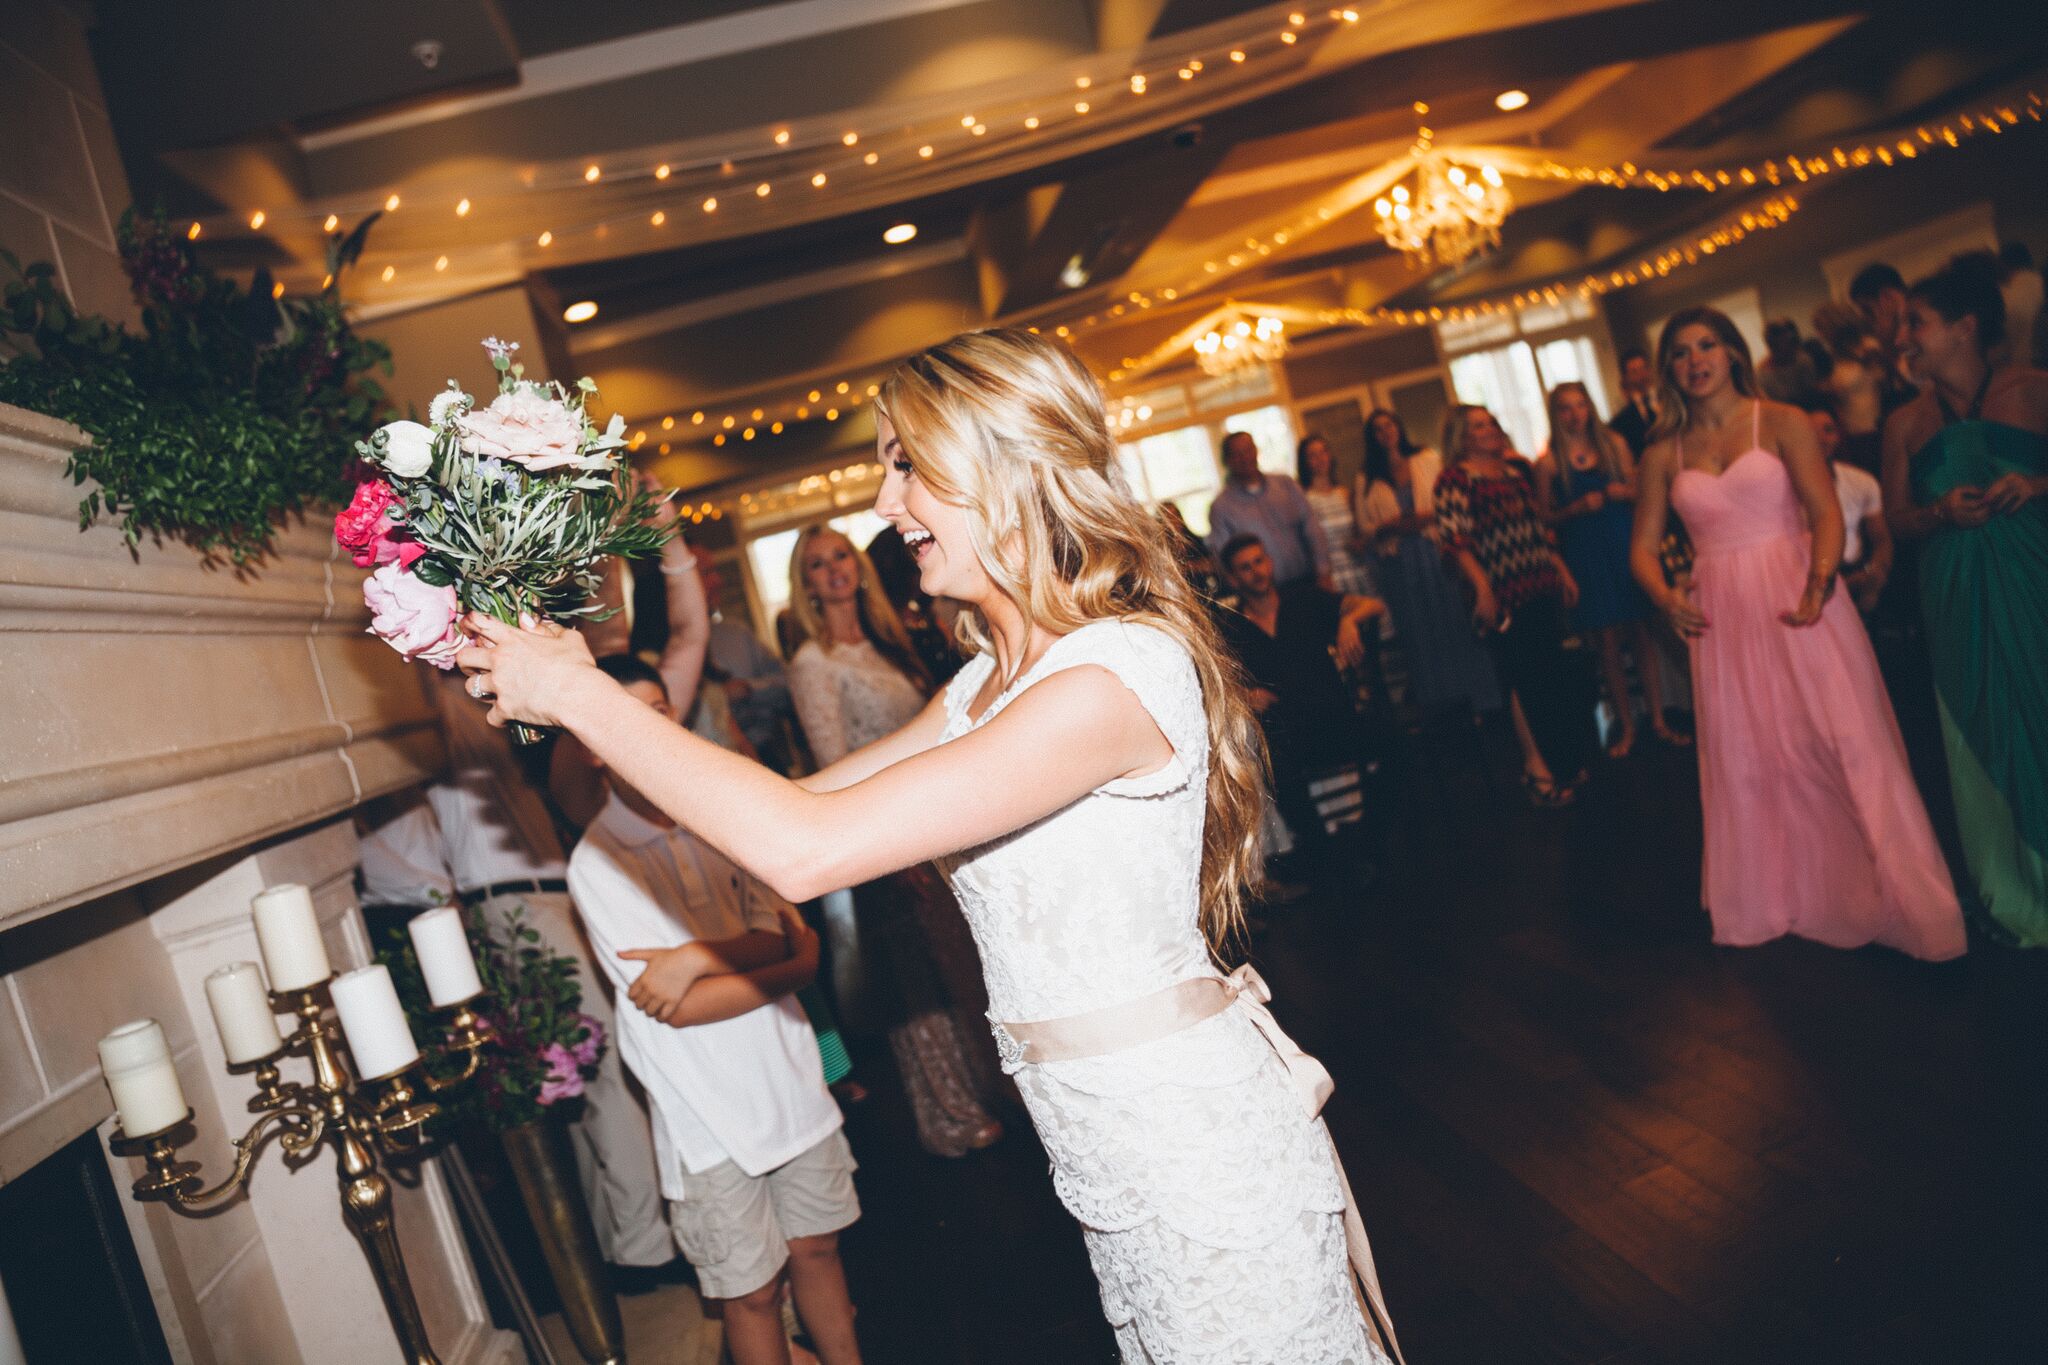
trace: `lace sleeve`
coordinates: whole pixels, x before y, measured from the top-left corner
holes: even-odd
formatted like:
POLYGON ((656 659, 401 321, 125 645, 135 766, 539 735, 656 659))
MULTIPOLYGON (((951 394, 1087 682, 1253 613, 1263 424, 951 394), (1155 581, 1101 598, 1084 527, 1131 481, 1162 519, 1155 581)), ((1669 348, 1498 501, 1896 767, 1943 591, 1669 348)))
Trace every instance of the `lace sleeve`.
POLYGON ((788 667, 788 680, 793 704, 816 764, 821 769, 842 758, 849 751, 838 670, 815 643, 806 643, 797 652, 788 667))
POLYGON ((968 661, 943 688, 943 695, 949 730, 964 729, 966 722, 965 713, 972 700, 985 684, 995 662, 993 654, 983 653, 968 661))
POLYGON ((1056 670, 1092 664, 1108 671, 1133 693, 1173 748, 1173 755, 1160 769, 1134 777, 1117 779, 1098 789, 1108 795, 1137 798, 1166 796, 1199 785, 1208 763, 1208 723, 1194 662, 1180 641, 1161 629, 1118 621, 1103 621, 1085 627, 1061 641, 1056 670))

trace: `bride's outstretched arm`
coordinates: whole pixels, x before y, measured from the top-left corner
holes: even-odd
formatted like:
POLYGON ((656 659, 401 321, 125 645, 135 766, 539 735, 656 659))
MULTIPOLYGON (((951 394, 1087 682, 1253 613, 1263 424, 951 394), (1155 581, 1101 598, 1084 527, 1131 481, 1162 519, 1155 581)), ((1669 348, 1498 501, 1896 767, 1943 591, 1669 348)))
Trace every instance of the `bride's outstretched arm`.
POLYGON ((988 723, 951 742, 926 748, 836 791, 811 791, 679 728, 595 669, 579 637, 553 627, 524 631, 473 615, 466 626, 487 642, 464 650, 457 661, 496 698, 489 718, 498 725, 514 720, 565 727, 600 757, 613 773, 789 900, 801 901, 998 837, 1038 820, 1112 780, 1154 771, 1172 759, 1172 749, 1133 694, 1108 671, 1092 665, 1061 670, 1023 691, 988 723))

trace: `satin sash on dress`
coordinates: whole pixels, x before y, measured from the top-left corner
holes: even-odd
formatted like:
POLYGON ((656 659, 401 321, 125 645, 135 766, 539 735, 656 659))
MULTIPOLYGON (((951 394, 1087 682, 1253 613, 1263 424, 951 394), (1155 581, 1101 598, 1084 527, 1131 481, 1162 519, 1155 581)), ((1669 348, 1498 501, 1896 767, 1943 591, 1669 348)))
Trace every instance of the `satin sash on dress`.
MULTIPOLYGON (((993 1024, 1004 1055, 1027 1064, 1076 1060, 1109 1054, 1157 1040, 1208 1019, 1237 1003, 1285 1066, 1309 1119, 1315 1120, 1335 1088, 1328 1069, 1289 1039, 1270 1011, 1271 989, 1250 964, 1243 964, 1227 977, 1190 978, 1149 996, 1083 1014, 1048 1020, 993 1024)), ((1399 1365, 1405 1365, 1386 1306, 1367 1237, 1343 1163, 1332 1142, 1331 1152, 1344 1202, 1343 1219, 1354 1288, 1361 1308, 1384 1350, 1399 1365)))

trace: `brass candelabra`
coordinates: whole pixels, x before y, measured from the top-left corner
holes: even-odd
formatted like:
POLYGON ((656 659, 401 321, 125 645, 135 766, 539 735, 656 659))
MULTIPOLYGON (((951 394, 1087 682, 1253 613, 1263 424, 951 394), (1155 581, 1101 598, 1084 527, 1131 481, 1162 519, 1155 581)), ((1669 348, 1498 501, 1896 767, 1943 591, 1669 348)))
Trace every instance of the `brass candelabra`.
POLYGON ((202 1210, 245 1186, 262 1147, 274 1135, 290 1161, 311 1151, 326 1137, 336 1145, 341 1199, 348 1221, 360 1239, 410 1365, 440 1365, 428 1339, 395 1234, 390 1180, 378 1169, 378 1150, 394 1157, 420 1150, 422 1126, 440 1109, 408 1077, 416 1065, 425 1092, 438 1092, 473 1078, 489 1035, 471 1006, 475 997, 453 1004, 444 1053, 466 1053, 461 1070, 441 1076, 426 1067, 424 1052, 417 1061, 384 1076, 353 1078, 341 1055, 345 1045, 317 996, 325 981, 303 989, 275 994, 301 1022, 277 1051, 255 1063, 258 1089, 248 1108, 262 1116, 235 1144, 233 1169, 214 1187, 205 1188, 198 1163, 178 1161, 173 1133, 193 1116, 150 1134, 117 1135, 116 1140, 145 1155, 148 1169, 132 1186, 137 1198, 156 1198, 185 1210, 202 1210), (301 1052, 312 1062, 312 1084, 283 1081, 277 1063, 280 1057, 301 1052))

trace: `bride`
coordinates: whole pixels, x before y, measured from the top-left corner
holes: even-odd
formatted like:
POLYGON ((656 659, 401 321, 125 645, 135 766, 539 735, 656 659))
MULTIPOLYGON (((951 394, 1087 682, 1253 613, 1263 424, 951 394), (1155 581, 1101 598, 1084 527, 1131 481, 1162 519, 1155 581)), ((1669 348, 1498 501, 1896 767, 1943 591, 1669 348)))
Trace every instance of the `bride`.
POLYGON ((495 698, 490 720, 563 726, 674 818, 796 902, 930 860, 949 877, 981 949, 998 1045, 1051 1158, 1057 1192, 1079 1221, 1124 1360, 1135 1365, 1375 1365, 1397 1355, 1363 1233, 1319 1110, 1330 1077, 1279 1033, 1249 968, 1224 977, 1211 952, 1240 926, 1245 883, 1256 874, 1263 756, 1241 685, 1173 554, 1174 542, 1123 481, 1098 384, 1064 346, 1021 329, 968 332, 905 361, 875 400, 884 481, 876 506, 914 552, 924 592, 965 603, 963 638, 980 652, 908 727, 792 783, 677 728, 596 671, 580 637, 552 626, 522 631, 477 615, 467 625, 481 640, 459 656, 474 695, 495 698))

